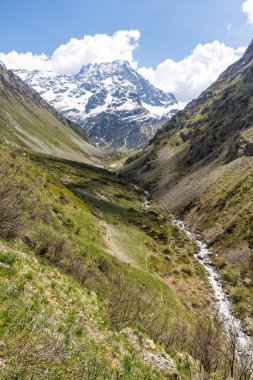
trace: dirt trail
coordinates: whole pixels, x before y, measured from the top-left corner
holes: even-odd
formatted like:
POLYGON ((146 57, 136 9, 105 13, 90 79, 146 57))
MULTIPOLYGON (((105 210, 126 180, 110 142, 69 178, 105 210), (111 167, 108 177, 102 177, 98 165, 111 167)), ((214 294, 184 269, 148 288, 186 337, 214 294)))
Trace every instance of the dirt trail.
POLYGON ((133 259, 129 257, 123 248, 119 243, 119 237, 120 235, 115 229, 112 225, 102 220, 101 224, 104 234, 104 238, 108 248, 107 250, 109 254, 124 262, 128 264, 135 265, 137 265, 136 264, 133 259))

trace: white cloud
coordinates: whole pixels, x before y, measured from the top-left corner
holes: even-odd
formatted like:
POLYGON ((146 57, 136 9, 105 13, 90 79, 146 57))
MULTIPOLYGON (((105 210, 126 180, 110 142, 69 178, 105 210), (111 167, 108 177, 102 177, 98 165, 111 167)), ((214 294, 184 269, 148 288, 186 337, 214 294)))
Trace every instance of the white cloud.
MULTIPOLYGON (((138 46, 140 35, 138 30, 122 30, 116 32, 112 35, 103 34, 87 35, 80 39, 73 38, 67 43, 58 47, 50 57, 44 54, 35 55, 30 52, 24 53, 20 53, 13 51, 6 54, 0 52, 0 59, 9 69, 17 69, 22 68, 54 71, 68 74, 77 73, 84 64, 92 63, 109 62, 117 59, 124 60, 128 60, 134 68, 138 68, 138 63, 134 59, 134 51, 138 46)), ((215 80, 216 80, 219 74, 242 55, 244 48, 240 48, 236 49, 229 47, 218 41, 197 46, 189 56, 178 62, 168 59, 158 65, 155 69, 144 67, 139 68, 140 73, 156 86, 167 92, 173 92, 180 102, 187 102, 196 97, 215 80)))
POLYGON ((50 70, 66 74, 77 73, 84 64, 92 63, 109 62, 117 59, 124 60, 128 60, 135 68, 138 64, 134 61, 133 52, 138 46, 138 41, 140 37, 140 32, 137 30, 121 30, 110 36, 106 34, 87 35, 80 39, 72 38, 67 44, 59 46, 49 58, 46 54, 35 55, 31 52, 23 53, 19 53, 15 51, 5 54, 0 52, 0 59, 9 69, 16 69, 20 68, 29 69, 50 70))
POLYGON ((24 53, 19 53, 15 51, 10 51, 12 52, 6 53, 8 54, 0 53, 0 61, 1 61, 6 65, 8 69, 17 69, 22 68, 30 70, 34 69, 43 70, 51 70, 52 66, 50 61, 48 57, 44 54, 36 55, 30 52, 24 53))
POLYGON ((243 2, 242 7, 243 12, 245 13, 248 19, 248 23, 253 27, 253 0, 247 0, 243 2))
POLYGON ((241 57, 245 49, 243 46, 237 49, 229 47, 218 41, 202 45, 198 45, 193 51, 191 55, 178 62, 171 59, 168 59, 158 65, 156 69, 143 67, 139 69, 140 73, 156 86, 167 92, 171 92, 182 102, 187 102, 196 97, 212 83, 216 80, 219 75, 231 64, 241 57))

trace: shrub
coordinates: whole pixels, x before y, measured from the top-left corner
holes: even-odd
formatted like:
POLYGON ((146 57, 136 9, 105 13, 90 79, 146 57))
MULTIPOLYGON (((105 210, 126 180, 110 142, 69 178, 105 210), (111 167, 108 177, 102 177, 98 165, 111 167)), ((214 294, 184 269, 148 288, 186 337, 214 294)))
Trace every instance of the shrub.
POLYGON ((249 294, 247 289, 243 288, 233 288, 230 293, 230 297, 232 298, 235 303, 239 303, 245 300, 249 294))
POLYGON ((252 249, 253 247, 253 233, 251 230, 248 235, 248 240, 249 248, 252 249))
MULTIPOLYGON (((245 277, 249 271, 250 267, 249 263, 245 262, 243 262, 240 267, 240 272, 242 277, 245 277)), ((253 257, 251 258, 253 259, 253 257)), ((252 261, 253 264, 253 260, 252 261)))
POLYGON ((107 315, 110 321, 118 328, 122 329, 140 322, 145 325, 144 319, 152 314, 152 307, 155 303, 156 294, 153 299, 149 291, 148 287, 141 286, 135 281, 128 282, 124 276, 116 275, 111 278, 112 285, 111 289, 109 289, 107 309, 107 315))
POLYGON ((70 217, 66 217, 63 221, 63 225, 70 229, 75 227, 75 223, 74 222, 70 217))
POLYGON ((222 269, 226 267, 225 266, 227 265, 227 262, 225 258, 220 256, 220 257, 215 258, 215 264, 218 269, 222 269))
POLYGON ((1 262, 10 266, 13 266, 16 261, 16 256, 13 255, 9 253, 3 252, 0 251, 0 262, 1 262))
POLYGON ((28 213, 32 213, 35 208, 34 207, 36 201, 33 195, 33 189, 26 179, 25 181, 26 176, 22 176, 21 165, 17 164, 11 159, 0 162, 0 181, 1 185, 0 190, 0 235, 7 238, 13 238, 21 234, 21 233, 25 228, 27 224, 28 218, 26 217, 28 213))
POLYGON ((109 273, 112 269, 113 268, 113 264, 110 259, 107 258, 103 256, 98 256, 96 259, 97 265, 101 272, 105 273, 109 273))
POLYGON ((164 249, 163 253, 166 255, 166 254, 170 255, 168 254, 173 254, 173 249, 169 246, 168 246, 164 249))
POLYGON ((179 262, 183 263, 184 264, 189 264, 190 262, 188 255, 184 252, 180 254, 179 258, 179 262))
POLYGON ((72 245, 68 239, 66 235, 63 235, 59 232, 55 231, 51 226, 41 225, 35 232, 32 238, 35 247, 39 255, 48 257, 51 260, 55 262, 59 262, 65 257, 73 251, 72 245))
POLYGON ((181 270, 181 271, 189 276, 193 276, 193 271, 191 267, 187 265, 184 265, 181 270))
POLYGON ((29 280, 29 281, 33 279, 33 273, 34 272, 30 271, 26 273, 25 273, 24 277, 28 280, 29 280))
POLYGON ((223 277, 225 281, 226 281, 233 285, 231 286, 236 286, 241 276, 239 271, 230 268, 229 271, 226 271, 224 270, 221 272, 223 277))
POLYGON ((181 277, 181 273, 179 269, 174 269, 172 272, 173 276, 177 277, 181 277))

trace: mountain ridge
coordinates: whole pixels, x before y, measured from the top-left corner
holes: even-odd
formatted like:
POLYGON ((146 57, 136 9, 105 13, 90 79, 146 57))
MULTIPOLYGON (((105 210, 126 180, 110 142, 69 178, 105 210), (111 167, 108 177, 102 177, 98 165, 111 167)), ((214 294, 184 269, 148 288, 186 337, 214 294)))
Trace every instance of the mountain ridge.
POLYGON ((216 88, 221 83, 226 80, 230 78, 240 70, 244 68, 253 58, 253 39, 250 44, 246 49, 242 57, 238 60, 232 64, 220 74, 216 81, 210 85, 207 89, 202 92, 197 99, 194 99, 187 104, 185 108, 190 108, 195 105, 197 101, 198 102, 205 98, 208 93, 216 88))
POLYGON ((155 87, 130 66, 127 61, 116 60, 112 62, 84 65, 76 75, 66 75, 53 72, 41 72, 37 70, 29 72, 25 70, 15 70, 16 74, 20 76, 28 85, 32 87, 62 114, 78 124, 100 145, 115 150, 121 148, 138 149, 147 145, 149 140, 161 125, 171 117, 177 110, 179 106, 174 94, 166 93, 155 87))

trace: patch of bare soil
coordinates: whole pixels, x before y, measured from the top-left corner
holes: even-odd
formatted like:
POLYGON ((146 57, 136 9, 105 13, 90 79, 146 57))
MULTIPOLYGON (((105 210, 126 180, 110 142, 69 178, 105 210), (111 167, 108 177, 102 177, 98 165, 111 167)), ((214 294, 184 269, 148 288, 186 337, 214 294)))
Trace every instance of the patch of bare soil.
POLYGON ((107 246, 107 250, 109 254, 115 257, 121 261, 131 265, 135 265, 134 261, 130 258, 124 250, 119 243, 119 235, 118 233, 113 226, 109 224, 102 220, 101 225, 102 229, 104 238, 107 246))

